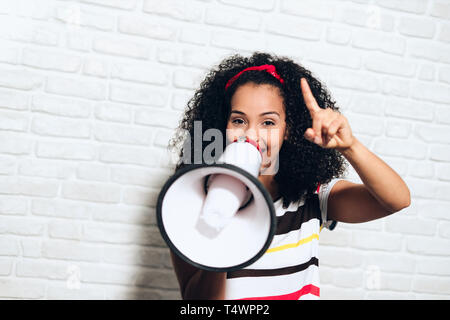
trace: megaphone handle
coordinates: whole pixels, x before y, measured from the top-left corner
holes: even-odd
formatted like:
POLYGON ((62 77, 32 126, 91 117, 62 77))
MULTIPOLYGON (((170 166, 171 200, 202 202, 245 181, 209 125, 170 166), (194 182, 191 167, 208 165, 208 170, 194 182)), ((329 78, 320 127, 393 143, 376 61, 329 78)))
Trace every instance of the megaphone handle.
MULTIPOLYGON (((248 186, 245 186, 247 193, 246 199, 244 200, 244 204, 243 204, 239 207, 238 211, 245 208, 246 207, 250 204, 253 199, 253 195, 248 186)), ((208 189, 210 181, 209 181, 212 175, 213 176, 215 174, 209 174, 211 175, 207 175, 204 180, 204 188, 205 198, 208 193, 208 189)))

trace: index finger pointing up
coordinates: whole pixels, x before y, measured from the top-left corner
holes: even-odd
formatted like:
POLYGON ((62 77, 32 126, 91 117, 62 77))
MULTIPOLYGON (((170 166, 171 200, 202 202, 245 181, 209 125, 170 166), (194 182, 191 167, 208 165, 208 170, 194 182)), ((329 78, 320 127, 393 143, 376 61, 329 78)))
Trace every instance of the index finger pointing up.
POLYGON ((316 112, 321 110, 315 99, 305 78, 301 78, 301 88, 304 100, 308 109, 310 112, 311 116, 316 112))

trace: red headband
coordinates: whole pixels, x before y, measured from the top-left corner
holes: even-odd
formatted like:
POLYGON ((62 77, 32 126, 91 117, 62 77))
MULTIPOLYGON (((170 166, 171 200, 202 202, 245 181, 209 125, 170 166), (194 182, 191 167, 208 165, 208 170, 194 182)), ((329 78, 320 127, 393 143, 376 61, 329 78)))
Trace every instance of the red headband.
POLYGON ((266 64, 266 65, 257 66, 249 67, 241 71, 230 79, 227 83, 225 87, 225 90, 243 73, 247 71, 254 70, 260 70, 265 71, 269 73, 276 78, 277 78, 283 85, 284 81, 281 77, 276 71, 275 66, 266 64))

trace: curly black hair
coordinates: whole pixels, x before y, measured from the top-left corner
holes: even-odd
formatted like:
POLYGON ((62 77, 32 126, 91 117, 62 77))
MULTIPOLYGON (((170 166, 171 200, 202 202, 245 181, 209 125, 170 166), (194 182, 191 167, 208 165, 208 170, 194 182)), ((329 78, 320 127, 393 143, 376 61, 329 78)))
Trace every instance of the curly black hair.
MULTIPOLYGON (((175 172, 185 166, 185 153, 194 156, 194 121, 201 121, 202 136, 206 130, 212 128, 219 129, 226 138, 226 127, 231 111, 231 98, 238 87, 249 82, 257 84, 269 84, 279 88, 284 102, 286 117, 286 128, 288 132, 288 139, 283 142, 279 154, 279 166, 274 178, 278 186, 279 193, 283 199, 283 207, 287 208, 291 202, 299 200, 306 192, 306 196, 313 195, 319 183, 324 184, 343 175, 346 169, 347 165, 341 153, 334 149, 325 149, 307 140, 304 136, 306 129, 312 127, 312 120, 301 91, 300 81, 302 77, 306 79, 317 102, 321 108, 330 108, 339 112, 339 109, 325 86, 305 68, 287 57, 283 57, 255 51, 250 57, 244 57, 238 54, 231 55, 225 59, 216 67, 210 70, 194 95, 188 102, 184 115, 174 136, 169 143, 169 148, 176 149, 180 158, 175 168, 175 172), (278 73, 284 80, 283 84, 270 73, 252 70, 244 73, 225 91, 225 86, 229 79, 247 67, 264 65, 267 64, 274 65, 278 73), (181 144, 191 148, 188 153, 181 144), (190 139, 189 143, 185 145, 186 139, 190 139), (185 132, 190 132, 186 137, 185 132)), ((210 142, 202 141, 202 152, 210 142)), ((216 160, 221 155, 214 155, 216 160)))

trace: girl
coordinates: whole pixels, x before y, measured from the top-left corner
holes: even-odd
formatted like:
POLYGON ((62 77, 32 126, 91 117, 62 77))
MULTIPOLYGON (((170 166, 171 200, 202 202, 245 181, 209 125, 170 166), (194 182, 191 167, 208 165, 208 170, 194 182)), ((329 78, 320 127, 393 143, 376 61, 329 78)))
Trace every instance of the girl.
MULTIPOLYGON (((188 130, 188 139, 194 138, 194 121, 201 121, 202 133, 211 128, 216 128, 232 141, 236 136, 246 135, 258 143, 264 151, 263 162, 258 179, 272 195, 277 217, 277 229, 270 248, 258 261, 243 269, 226 273, 214 272, 198 269, 171 253, 172 260, 183 299, 285 299, 316 298, 320 295, 318 272, 318 234, 323 226, 328 228, 337 221, 349 223, 365 222, 389 215, 410 205, 410 193, 408 187, 398 174, 354 137, 348 121, 340 112, 324 85, 302 66, 287 58, 261 53, 255 53, 249 57, 234 55, 224 60, 217 68, 210 71, 188 104, 184 117, 170 145, 175 148, 186 139, 181 131, 188 130), (356 184, 339 178, 345 171, 345 159, 351 164, 364 184, 356 184), (275 162, 277 170, 265 170, 274 167, 275 162), (270 132, 280 133, 273 136, 270 132)), ((185 154, 194 155, 194 142, 190 140, 190 150, 179 149, 180 160, 185 154)), ((182 168, 185 164, 181 159, 174 170, 182 168)), ((203 142, 203 150, 209 142, 203 142)))

